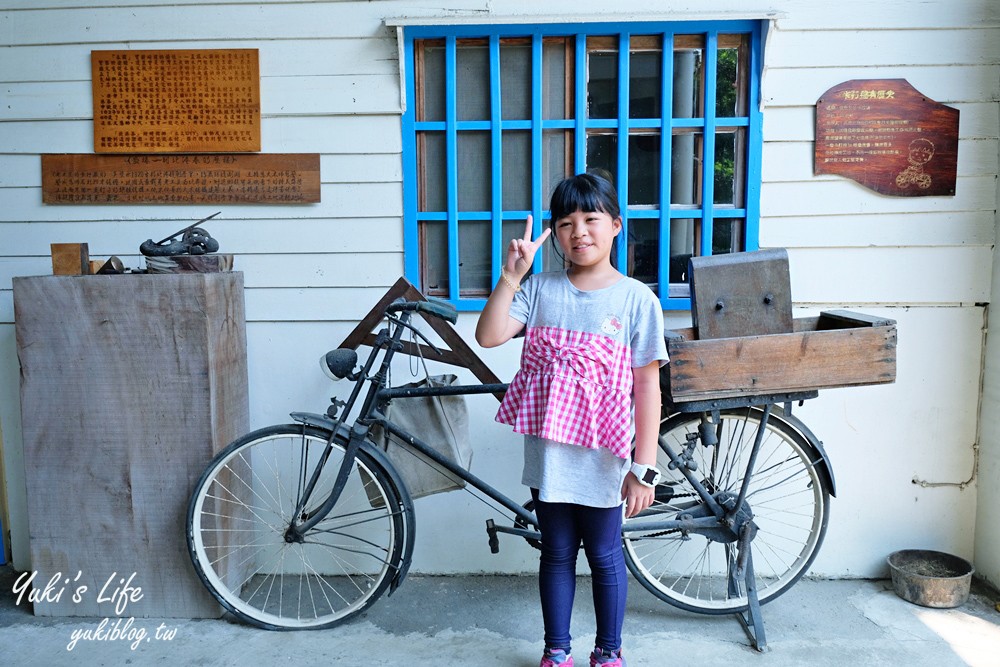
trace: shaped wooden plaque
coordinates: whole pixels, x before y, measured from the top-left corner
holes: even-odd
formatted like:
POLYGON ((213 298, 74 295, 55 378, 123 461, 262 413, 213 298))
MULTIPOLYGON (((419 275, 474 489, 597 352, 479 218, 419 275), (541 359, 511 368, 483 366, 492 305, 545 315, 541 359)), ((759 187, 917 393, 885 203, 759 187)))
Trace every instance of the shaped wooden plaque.
POLYGON ((817 102, 814 173, 845 176, 881 194, 906 197, 954 195, 956 182, 959 111, 929 99, 903 79, 847 81, 826 91, 817 102))

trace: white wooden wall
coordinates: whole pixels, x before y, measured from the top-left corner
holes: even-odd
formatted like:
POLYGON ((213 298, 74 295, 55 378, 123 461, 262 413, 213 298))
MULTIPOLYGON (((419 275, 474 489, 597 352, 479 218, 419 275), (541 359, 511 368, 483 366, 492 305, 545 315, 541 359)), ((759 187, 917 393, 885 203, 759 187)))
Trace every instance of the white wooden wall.
MULTIPOLYGON (((680 0, 599 2, 595 0, 417 0, 243 1, 136 0, 123 9, 110 0, 48 0, 40 10, 30 0, 0 0, 0 225, 0 419, 3 423, 15 566, 28 569, 11 277, 49 273, 49 242, 88 242, 95 258, 116 254, 138 267, 137 245, 147 238, 160 238, 218 209, 223 213, 208 226, 246 276, 252 425, 283 421, 290 410, 323 410, 329 382, 317 372, 317 357, 338 342, 403 270, 399 61, 394 31, 384 27, 386 18, 480 21, 604 18, 608 20, 775 17, 767 42, 761 244, 789 247, 798 317, 826 307, 850 307, 899 320, 899 379, 894 386, 828 391, 799 412, 824 441, 833 460, 838 487, 828 539, 812 571, 831 576, 884 576, 884 557, 897 548, 930 546, 973 558, 977 485, 953 486, 972 477, 986 305, 991 299, 991 272, 996 221, 1000 80, 1000 5, 992 0, 868 1, 790 0, 786 2, 707 0, 696 7, 680 0), (89 54, 92 49, 239 48, 260 49, 263 152, 320 152, 323 203, 304 206, 41 206, 40 153, 92 152, 89 54), (812 177, 813 104, 825 89, 851 78, 907 78, 921 93, 961 110, 958 188, 955 197, 901 199, 882 197, 840 177, 812 177), (946 486, 916 486, 914 478, 946 486)), ((499 557, 488 553, 483 522, 493 514, 463 493, 418 500, 418 549, 413 569, 428 572, 530 571, 535 568, 532 550, 506 539, 499 557)), ((501 488, 520 498, 520 440, 492 421, 493 398, 469 399, 480 435, 472 468, 496 475, 501 488)), ((502 378, 513 375, 517 349, 484 350, 483 357, 502 378)), ((466 314, 458 326, 471 342, 476 317, 466 314)), ((685 313, 667 313, 668 326, 686 326, 685 313)), ((996 534, 984 548, 1000 551, 996 534)))

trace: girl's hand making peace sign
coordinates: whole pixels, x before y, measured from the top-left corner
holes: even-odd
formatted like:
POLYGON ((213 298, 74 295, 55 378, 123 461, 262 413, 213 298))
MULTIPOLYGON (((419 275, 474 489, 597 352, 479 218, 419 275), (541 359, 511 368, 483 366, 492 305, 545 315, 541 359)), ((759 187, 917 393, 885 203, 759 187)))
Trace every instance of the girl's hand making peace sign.
POLYGON ((513 238, 508 246, 504 270, 512 280, 519 282, 530 270, 536 253, 550 235, 551 229, 547 227, 535 241, 531 240, 533 228, 533 217, 528 214, 523 238, 513 238))

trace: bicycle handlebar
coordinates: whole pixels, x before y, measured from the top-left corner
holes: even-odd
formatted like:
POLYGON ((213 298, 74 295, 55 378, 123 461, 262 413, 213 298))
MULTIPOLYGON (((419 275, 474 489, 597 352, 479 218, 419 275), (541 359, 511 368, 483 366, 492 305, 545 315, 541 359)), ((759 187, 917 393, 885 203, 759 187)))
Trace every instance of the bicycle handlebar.
POLYGON ((392 303, 386 308, 386 312, 411 311, 415 311, 427 313, 445 320, 453 324, 457 322, 458 313, 454 306, 445 302, 437 300, 419 301, 409 301, 399 300, 392 303))

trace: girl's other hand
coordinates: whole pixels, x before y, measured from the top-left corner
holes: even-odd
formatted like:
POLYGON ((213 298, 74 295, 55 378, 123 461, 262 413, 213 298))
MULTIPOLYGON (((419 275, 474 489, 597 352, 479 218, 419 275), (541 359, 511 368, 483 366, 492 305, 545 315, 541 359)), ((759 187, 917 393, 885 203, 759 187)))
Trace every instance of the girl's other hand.
POLYGON ((626 504, 626 518, 632 518, 647 508, 654 502, 655 490, 640 483, 633 473, 629 472, 626 476, 622 490, 622 497, 626 504))
POLYGON ((504 270, 512 280, 519 281, 527 274, 531 267, 537 251, 547 239, 551 233, 551 229, 547 227, 535 241, 531 240, 533 228, 533 217, 528 215, 524 234, 522 239, 513 238, 508 246, 504 270))

